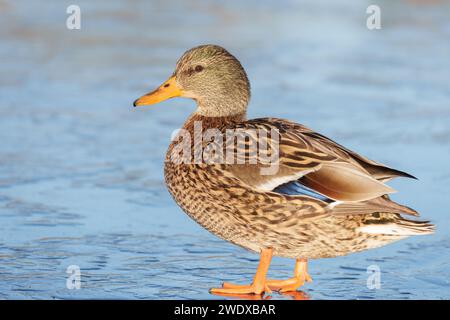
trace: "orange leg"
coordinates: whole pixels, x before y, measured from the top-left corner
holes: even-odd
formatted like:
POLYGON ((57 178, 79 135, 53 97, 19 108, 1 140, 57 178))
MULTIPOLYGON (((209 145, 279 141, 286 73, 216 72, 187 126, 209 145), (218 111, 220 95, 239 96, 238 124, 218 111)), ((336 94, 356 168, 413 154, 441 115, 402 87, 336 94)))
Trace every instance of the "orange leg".
POLYGON ((307 271, 307 259, 297 259, 294 272, 294 277, 290 278, 286 280, 274 280, 268 279, 266 284, 271 289, 276 291, 285 292, 295 291, 305 283, 305 281, 311 282, 312 280, 307 271))
POLYGON ((272 251, 274 251, 270 248, 268 249, 263 249, 260 254, 260 261, 255 275, 253 281, 250 285, 237 285, 228 283, 224 283, 222 288, 213 288, 209 291, 214 294, 257 294, 259 295, 265 292, 271 293, 270 289, 266 283, 266 277, 270 264, 272 257, 272 251))

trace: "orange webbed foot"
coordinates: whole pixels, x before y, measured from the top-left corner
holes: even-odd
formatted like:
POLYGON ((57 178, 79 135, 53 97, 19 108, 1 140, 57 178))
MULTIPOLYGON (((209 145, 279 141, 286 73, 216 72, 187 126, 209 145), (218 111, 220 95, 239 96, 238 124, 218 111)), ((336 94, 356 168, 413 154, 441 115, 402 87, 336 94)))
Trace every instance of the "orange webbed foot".
POLYGON ((222 288, 213 288, 209 291, 214 294, 227 294, 234 295, 245 294, 249 294, 260 295, 264 293, 271 293, 271 290, 267 284, 263 283, 244 285, 233 284, 225 282, 222 288))
POLYGON ((312 282, 312 278, 310 276, 307 271, 307 260, 298 259, 295 268, 294 277, 290 278, 286 280, 273 280, 271 279, 266 282, 267 286, 272 290, 282 292, 282 293, 295 291, 299 288, 304 285, 305 282, 312 282))
POLYGON ((284 293, 285 292, 295 291, 299 288, 304 285, 306 279, 293 277, 286 280, 273 280, 271 279, 267 281, 267 285, 270 289, 284 293))
POLYGON ((224 283, 222 288, 214 288, 210 289, 210 293, 215 294, 224 295, 222 294, 237 295, 247 295, 249 294, 260 295, 266 292, 271 293, 271 289, 267 286, 266 281, 266 277, 269 267, 272 256, 272 249, 270 248, 261 250, 260 259, 257 271, 254 277, 252 284, 248 285, 239 285, 228 283, 224 283))

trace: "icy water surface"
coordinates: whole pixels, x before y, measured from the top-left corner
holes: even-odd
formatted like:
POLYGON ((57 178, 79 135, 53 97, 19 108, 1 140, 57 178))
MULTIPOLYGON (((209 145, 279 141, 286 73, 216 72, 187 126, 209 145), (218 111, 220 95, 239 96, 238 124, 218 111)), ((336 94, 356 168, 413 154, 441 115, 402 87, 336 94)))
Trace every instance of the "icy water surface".
MULTIPOLYGON (((204 43, 220 43, 237 56, 246 68, 253 87, 249 117, 274 116, 301 122, 365 155, 418 176, 420 180, 397 180, 392 185, 400 191, 393 198, 416 209, 438 226, 436 235, 407 239, 383 248, 339 258, 311 261, 309 270, 315 282, 305 285, 300 297, 314 299, 450 299, 450 243, 448 202, 450 178, 450 4, 444 0, 422 5, 419 1, 377 1, 382 9, 382 30, 370 31, 365 27, 366 7, 373 1, 287 1, 284 6, 267 1, 183 1, 33 1, 0 1, 0 299, 116 298, 121 299, 215 299, 207 289, 224 281, 249 282, 257 265, 258 256, 216 238, 188 218, 173 202, 163 183, 163 159, 171 134, 194 109, 194 103, 185 99, 172 100, 153 107, 132 109, 132 101, 165 80, 171 73, 176 60, 187 48, 204 43), (82 9, 82 30, 65 29, 66 7, 74 2, 82 9), (81 267, 81 290, 66 289, 67 269, 71 264, 81 267), (381 270, 381 288, 371 290, 366 285, 369 265, 381 270)), ((275 258, 270 271, 270 277, 289 277, 294 261, 275 258)), ((290 299, 294 297, 274 294, 273 299, 290 299)))

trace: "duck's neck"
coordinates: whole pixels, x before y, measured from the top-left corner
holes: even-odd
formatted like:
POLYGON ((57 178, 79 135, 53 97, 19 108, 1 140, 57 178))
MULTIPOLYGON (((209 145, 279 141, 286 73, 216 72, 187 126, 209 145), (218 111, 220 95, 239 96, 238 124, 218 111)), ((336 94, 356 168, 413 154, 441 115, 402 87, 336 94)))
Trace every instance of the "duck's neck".
POLYGON ((195 126, 196 127, 201 126, 202 130, 209 129, 217 128, 219 129, 227 125, 238 123, 246 121, 247 117, 246 116, 246 112, 244 112, 232 115, 224 116, 217 116, 213 117, 204 115, 198 112, 198 110, 188 118, 183 126, 183 128, 193 132, 195 126))
POLYGON ((225 95, 218 87, 219 92, 203 97, 196 97, 197 105, 196 113, 202 116, 209 117, 233 117, 238 116, 246 112, 250 96, 248 89, 234 89, 230 87, 225 95))

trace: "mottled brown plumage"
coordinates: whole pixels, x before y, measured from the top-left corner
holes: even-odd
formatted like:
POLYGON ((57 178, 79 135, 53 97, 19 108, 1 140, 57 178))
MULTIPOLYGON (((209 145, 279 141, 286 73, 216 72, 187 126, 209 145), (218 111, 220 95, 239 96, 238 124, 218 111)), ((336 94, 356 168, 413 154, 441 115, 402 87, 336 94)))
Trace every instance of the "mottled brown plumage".
MULTIPOLYGON (((166 157, 164 172, 166 183, 171 194, 179 206, 193 219, 212 233, 228 241, 255 252, 297 259, 299 270, 305 270, 301 264, 305 259, 334 257, 381 246, 411 235, 432 233, 434 227, 427 222, 405 219, 401 214, 418 215, 416 211, 391 201, 388 195, 395 191, 384 183, 396 177, 413 177, 408 174, 368 159, 301 125, 282 119, 270 118, 246 120, 246 109, 251 94, 246 74, 239 61, 221 47, 209 45, 190 49, 178 62, 173 77, 166 82, 169 92, 162 86, 155 91, 137 100, 134 105, 150 104, 175 96, 183 96, 195 99, 199 107, 185 123, 181 134, 170 144, 166 157), (229 130, 233 130, 233 139, 222 142, 213 138, 208 139, 184 141, 186 134, 193 138, 200 124, 202 131, 213 129, 225 136, 229 130), (232 149, 232 158, 241 160, 239 164, 220 161, 234 141, 244 137, 243 142, 232 149), (266 158, 277 155, 277 170, 269 174, 261 174, 261 168, 271 168, 266 158), (183 141, 191 146, 188 157, 178 147, 183 141), (266 149, 255 152, 251 147, 262 142, 266 145, 266 149), (202 161, 192 163, 200 149, 202 161), (266 134, 261 141, 261 132, 266 134), (310 190, 306 194, 300 190, 310 190)), ((276 282, 266 281, 264 273, 256 276, 252 285, 243 287, 226 284, 223 289, 215 289, 216 293, 260 293, 271 288, 292 289, 294 284, 283 286, 276 282)), ((308 278, 305 274, 300 282, 297 274, 294 287, 302 284, 308 278)))
MULTIPOLYGON (((410 209, 396 204, 384 198, 352 203, 343 203, 333 208, 329 203, 311 197, 287 195, 271 191, 260 190, 247 179, 255 174, 251 171, 259 172, 259 165, 197 164, 174 164, 173 148, 179 140, 175 139, 170 146, 165 160, 165 180, 170 192, 175 200, 186 213, 209 231, 222 238, 251 250, 258 252, 263 248, 273 248, 274 255, 293 258, 316 258, 333 257, 380 246, 405 237, 405 235, 387 234, 368 234, 357 230, 367 224, 380 225, 393 223, 406 229, 411 228, 411 234, 430 231, 430 224, 410 221, 401 217, 400 213, 417 214, 410 209), (345 210, 339 209, 341 205, 345 210)), ((218 128, 223 132, 227 128, 266 123, 267 119, 259 119, 248 122, 243 119, 243 115, 224 118, 214 118, 194 115, 182 127, 193 134, 194 121, 201 121, 204 130, 208 128, 218 128)), ((316 155, 313 162, 312 150, 305 150, 303 145, 296 151, 307 155, 308 165, 317 161, 331 161, 335 159, 316 155)), ((288 169, 297 170, 297 166, 287 161, 288 169)), ((272 124, 283 120, 271 119, 272 124)), ((280 163, 288 160, 281 158, 280 163)))

